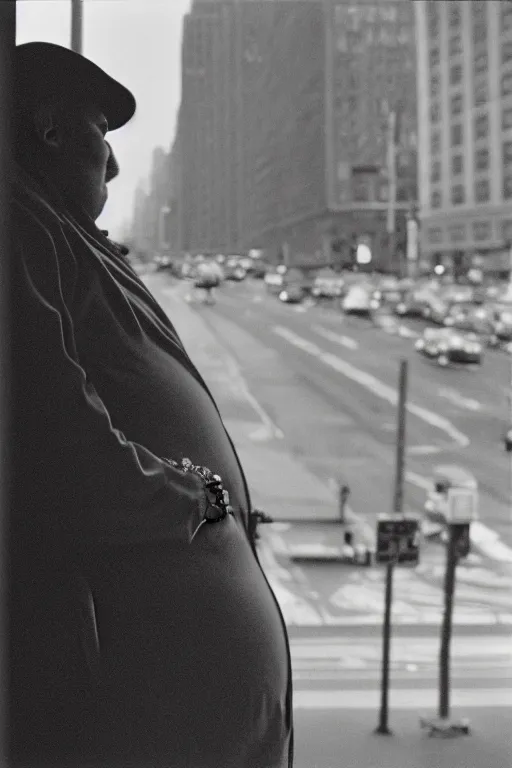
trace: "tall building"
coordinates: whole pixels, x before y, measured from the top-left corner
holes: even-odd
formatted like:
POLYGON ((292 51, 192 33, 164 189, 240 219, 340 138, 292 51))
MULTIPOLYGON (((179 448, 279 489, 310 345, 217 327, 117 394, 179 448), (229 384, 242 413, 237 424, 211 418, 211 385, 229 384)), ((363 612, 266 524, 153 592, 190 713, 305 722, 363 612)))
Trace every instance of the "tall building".
POLYGON ((190 250, 236 250, 263 247, 271 258, 302 262, 349 261, 357 238, 366 237, 377 260, 385 261, 388 245, 386 231, 389 186, 387 175, 387 128, 389 111, 399 114, 397 226, 403 241, 405 214, 416 197, 416 96, 414 7, 408 0, 204 0, 194 3, 184 25, 181 127, 185 141, 182 150, 182 225, 184 247, 190 250))
POLYGON ((509 250, 512 239, 512 3, 498 0, 435 2, 422 0, 415 3, 418 29, 419 181, 421 211, 421 248, 423 257, 431 262, 444 263, 457 273, 475 264, 491 272, 506 272, 509 267, 509 250))

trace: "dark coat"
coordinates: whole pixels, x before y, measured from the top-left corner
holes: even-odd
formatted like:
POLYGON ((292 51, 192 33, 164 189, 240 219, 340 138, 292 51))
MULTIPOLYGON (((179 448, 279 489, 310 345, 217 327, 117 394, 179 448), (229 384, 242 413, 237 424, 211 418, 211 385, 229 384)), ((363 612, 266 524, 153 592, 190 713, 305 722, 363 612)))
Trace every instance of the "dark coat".
POLYGON ((11 711, 12 755, 77 761, 79 755, 115 766, 147 761, 179 768, 282 768, 291 765, 293 740, 290 653, 282 615, 246 534, 250 500, 240 463, 212 397, 168 318, 119 252, 87 217, 72 213, 56 195, 21 173, 13 188, 12 224, 14 257, 13 285, 14 507, 10 528, 11 570, 11 711), (221 474, 236 512, 215 526, 204 526, 191 544, 191 537, 205 511, 203 482, 168 465, 161 457, 180 459, 184 456, 221 474))

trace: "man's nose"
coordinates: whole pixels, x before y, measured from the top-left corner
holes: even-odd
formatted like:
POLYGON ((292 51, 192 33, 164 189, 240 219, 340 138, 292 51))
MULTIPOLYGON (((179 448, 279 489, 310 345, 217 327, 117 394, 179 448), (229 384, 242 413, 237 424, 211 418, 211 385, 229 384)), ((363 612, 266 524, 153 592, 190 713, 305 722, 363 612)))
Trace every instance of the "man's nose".
POLYGON ((107 159, 106 172, 106 181, 107 183, 116 177, 119 173, 120 169, 111 146, 107 141, 106 143, 109 150, 109 154, 107 159))

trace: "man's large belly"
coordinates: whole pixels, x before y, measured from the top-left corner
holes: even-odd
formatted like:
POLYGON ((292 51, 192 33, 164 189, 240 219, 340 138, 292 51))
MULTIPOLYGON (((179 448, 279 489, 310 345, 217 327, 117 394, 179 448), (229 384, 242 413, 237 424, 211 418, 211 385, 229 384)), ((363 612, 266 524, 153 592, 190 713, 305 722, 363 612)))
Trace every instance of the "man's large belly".
POLYGON ((270 590, 238 522, 230 516, 220 523, 203 527, 192 544, 185 549, 162 544, 105 552, 97 571, 96 602, 102 662, 102 688, 100 698, 106 708, 99 716, 103 724, 107 754, 154 759, 154 765, 168 765, 174 768, 286 768, 291 724, 287 709, 288 657, 281 616, 270 590))
MULTIPOLYGON (((184 456, 221 474, 238 514, 214 525, 204 524, 191 545, 159 544, 100 552, 94 577, 103 669, 101 697, 107 708, 100 720, 106 724, 104 741, 113 754, 154 756, 155 763, 178 768, 283 768, 287 766, 291 721, 287 697, 289 660, 283 619, 273 594, 251 550, 244 527, 248 504, 241 470, 218 413, 203 386, 180 361, 150 343, 145 346, 128 340, 124 349, 113 344, 103 361, 97 345, 87 371, 108 409, 115 427, 159 456, 178 459, 184 456)), ((172 529, 173 509, 169 508, 169 524, 172 529)))

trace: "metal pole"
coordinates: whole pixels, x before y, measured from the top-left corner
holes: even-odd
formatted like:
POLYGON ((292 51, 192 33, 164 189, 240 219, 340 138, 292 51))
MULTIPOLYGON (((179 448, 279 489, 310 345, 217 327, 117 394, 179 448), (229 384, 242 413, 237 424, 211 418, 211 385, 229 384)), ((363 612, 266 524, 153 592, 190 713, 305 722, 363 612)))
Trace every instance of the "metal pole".
POLYGON ((394 258, 395 244, 395 223, 396 191, 396 147, 395 143, 396 123, 396 113, 393 109, 388 115, 387 148, 387 166, 389 190, 388 199, 387 222, 387 231, 388 235, 390 267, 392 267, 394 258))
POLYGON ((454 527, 450 525, 449 532, 450 530, 447 552, 447 558, 444 589, 444 609, 440 653, 440 680, 439 703, 439 719, 447 719, 449 716, 449 707, 450 679, 449 675, 450 659, 450 645, 452 630, 453 599, 455 583, 455 572, 457 559, 455 550, 456 546, 456 539, 454 527))
POLYGON ((82 54, 83 48, 83 0, 71 0, 71 49, 77 53, 82 54))
POLYGON ((386 569, 385 604, 385 611, 383 628, 381 692, 379 723, 375 733, 386 735, 391 735, 392 733, 388 726, 388 721, 389 675, 390 640, 391 630, 391 615, 393 580, 393 565, 388 565, 386 569))
POLYGON ((11 654, 9 650, 9 575, 8 571, 9 549, 6 535, 13 506, 13 491, 10 479, 12 468, 9 452, 12 448, 12 412, 10 392, 11 368, 10 340, 11 336, 11 305, 10 301, 12 277, 10 268, 11 250, 9 246, 9 201, 7 183, 13 151, 13 133, 9 118, 12 114, 12 103, 13 85, 11 77, 11 70, 16 42, 16 0, 0 1, 0 108, 3 118, 0 127, 0 365, 2 372, 0 379, 0 622, 3 629, 0 638, 0 753, 4 761, 9 749, 10 725, 9 699, 10 695, 9 670, 11 654))
MULTIPOLYGON (((385 610, 382 641, 382 661, 381 698, 379 723, 375 733, 387 735, 392 735, 388 725, 389 667, 391 636, 391 616, 393 585, 393 564, 389 564, 386 569, 385 602, 385 610)), ((398 516, 402 514, 403 500, 406 412, 408 360, 401 360, 399 376, 398 417, 397 434, 395 487, 393 503, 393 512, 398 516)))
POLYGON ((406 402, 408 378, 408 361, 404 359, 400 361, 399 384, 398 415, 397 445, 396 443, 396 472, 395 479, 394 512, 398 515, 402 514, 403 504, 404 471, 405 457, 405 441, 406 419, 406 402))

